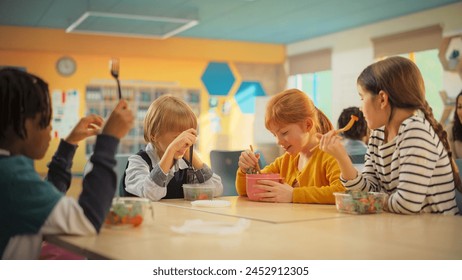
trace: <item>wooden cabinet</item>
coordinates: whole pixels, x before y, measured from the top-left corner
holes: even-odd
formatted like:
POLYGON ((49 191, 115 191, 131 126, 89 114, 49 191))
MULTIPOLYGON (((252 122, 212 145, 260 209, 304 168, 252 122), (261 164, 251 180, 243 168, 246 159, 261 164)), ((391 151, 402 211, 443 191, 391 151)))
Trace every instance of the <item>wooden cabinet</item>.
MULTIPOLYGON (((161 95, 168 94, 182 98, 186 101, 195 113, 198 118, 200 114, 200 89, 186 88, 175 86, 156 86, 134 85, 132 86, 121 86, 122 96, 128 103, 135 116, 135 122, 134 126, 129 132, 121 141, 118 148, 118 154, 133 154, 144 148, 146 144, 144 140, 144 132, 143 128, 144 118, 149 107, 152 102, 161 95)), ((118 95, 116 86, 101 84, 103 85, 91 84, 86 86, 86 113, 99 115, 106 119, 118 102, 118 95)), ((87 157, 92 154, 96 137, 89 137, 86 142, 86 153, 87 157)))

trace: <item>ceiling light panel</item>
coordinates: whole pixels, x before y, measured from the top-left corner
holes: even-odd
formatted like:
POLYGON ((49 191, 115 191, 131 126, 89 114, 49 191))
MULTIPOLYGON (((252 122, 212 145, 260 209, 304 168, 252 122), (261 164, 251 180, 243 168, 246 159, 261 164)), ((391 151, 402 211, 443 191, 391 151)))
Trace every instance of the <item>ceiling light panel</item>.
POLYGON ((87 11, 66 29, 66 33, 83 33, 103 35, 134 37, 139 37, 165 39, 184 31, 198 24, 198 21, 193 19, 168 17, 138 15, 114 13, 87 11))

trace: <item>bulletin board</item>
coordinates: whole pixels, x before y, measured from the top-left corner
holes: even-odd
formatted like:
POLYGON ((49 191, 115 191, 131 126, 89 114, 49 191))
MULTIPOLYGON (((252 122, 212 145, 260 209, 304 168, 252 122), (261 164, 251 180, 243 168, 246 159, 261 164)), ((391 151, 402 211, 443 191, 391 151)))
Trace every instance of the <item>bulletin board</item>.
POLYGON ((79 92, 74 89, 65 90, 55 89, 52 93, 53 118, 52 121, 52 137, 58 139, 66 137, 71 131, 78 122, 79 120, 79 115, 80 101, 79 92))

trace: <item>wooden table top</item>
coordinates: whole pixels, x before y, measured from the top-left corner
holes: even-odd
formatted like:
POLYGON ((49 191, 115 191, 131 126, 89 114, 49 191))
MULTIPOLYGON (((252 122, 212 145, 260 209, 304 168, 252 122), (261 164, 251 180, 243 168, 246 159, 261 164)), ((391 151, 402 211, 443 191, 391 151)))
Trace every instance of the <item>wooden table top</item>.
POLYGON ((125 229, 113 229, 104 227, 98 236, 77 236, 55 235, 46 236, 46 240, 80 254, 97 259, 160 259, 164 260, 183 259, 199 260, 216 259, 220 260, 275 259, 301 259, 305 260, 346 259, 462 259, 462 217, 425 214, 409 216, 386 213, 367 215, 353 215, 338 213, 334 205, 292 204, 277 204, 253 202, 241 197, 225 197, 233 204, 226 208, 206 208, 192 207, 189 201, 179 200, 167 200, 153 203, 154 218, 147 217, 141 227, 125 229), (206 223, 211 222, 236 223, 242 218, 247 218, 251 225, 243 232, 227 235, 191 233, 183 234, 172 231, 172 227, 182 226, 186 221, 199 220, 206 223))

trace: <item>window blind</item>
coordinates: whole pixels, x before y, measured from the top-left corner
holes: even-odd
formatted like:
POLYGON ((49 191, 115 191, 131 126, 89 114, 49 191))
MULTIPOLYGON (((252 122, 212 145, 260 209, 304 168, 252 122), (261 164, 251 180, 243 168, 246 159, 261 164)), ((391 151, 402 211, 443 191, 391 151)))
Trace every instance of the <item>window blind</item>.
POLYGON ((377 58, 388 56, 421 51, 432 49, 438 49, 442 39, 442 27, 438 25, 431 26, 414 30, 390 35, 380 37, 372 38, 372 40, 374 51, 374 57, 377 58))
POLYGON ((295 55, 288 57, 289 65, 289 75, 294 75, 306 73, 312 73, 331 69, 331 59, 332 49, 322 49, 315 51, 295 55))

